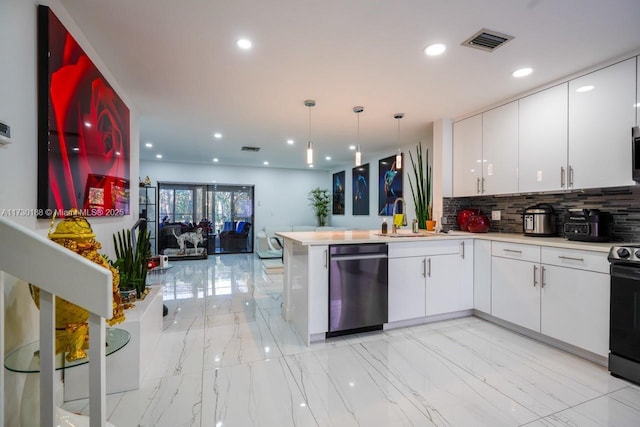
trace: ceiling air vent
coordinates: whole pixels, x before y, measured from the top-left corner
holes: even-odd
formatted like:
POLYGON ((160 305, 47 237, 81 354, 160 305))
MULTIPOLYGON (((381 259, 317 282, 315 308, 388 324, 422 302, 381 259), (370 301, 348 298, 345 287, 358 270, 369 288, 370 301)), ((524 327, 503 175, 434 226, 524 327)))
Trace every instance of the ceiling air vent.
POLYGON ((244 146, 240 149, 243 151, 258 152, 260 149, 260 147, 256 147, 244 146))
POLYGON ((513 36, 485 29, 483 29, 478 32, 462 43, 462 45, 486 51, 491 52, 514 38, 513 36))

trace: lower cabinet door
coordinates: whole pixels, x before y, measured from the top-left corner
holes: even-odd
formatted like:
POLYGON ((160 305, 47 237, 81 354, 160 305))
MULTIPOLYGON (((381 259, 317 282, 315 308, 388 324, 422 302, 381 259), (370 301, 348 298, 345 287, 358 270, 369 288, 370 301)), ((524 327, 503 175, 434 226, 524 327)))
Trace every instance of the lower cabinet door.
POLYGON ((463 270, 462 259, 459 254, 451 254, 428 257, 426 261, 427 262, 426 301, 426 312, 427 316, 458 311, 461 309, 461 282, 463 270))
POLYGON ((540 292, 539 275, 540 265, 533 262, 509 259, 493 256, 492 261, 492 292, 491 315, 535 331, 540 332, 540 292))
POLYGON ((541 333, 603 356, 607 356, 609 347, 609 324, 610 276, 606 274, 556 266, 543 265, 544 270, 542 279, 544 284, 541 291, 541 333))
POLYGON ((425 316, 425 257, 408 257, 404 258, 392 258, 388 260, 388 271, 389 275, 388 290, 388 320, 391 322, 416 318, 420 318, 425 316))

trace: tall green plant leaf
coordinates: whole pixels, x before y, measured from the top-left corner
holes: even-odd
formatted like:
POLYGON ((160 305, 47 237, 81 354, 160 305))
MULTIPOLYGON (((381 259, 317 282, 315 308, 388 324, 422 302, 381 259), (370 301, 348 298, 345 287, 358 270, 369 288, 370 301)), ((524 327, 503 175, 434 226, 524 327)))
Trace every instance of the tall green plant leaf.
POLYGON ((412 168, 413 176, 409 175, 409 182, 415 208, 416 216, 418 223, 420 229, 426 229, 426 221, 430 219, 431 213, 431 201, 432 194, 431 190, 432 178, 432 169, 428 162, 429 151, 426 149, 426 155, 423 155, 422 145, 420 142, 416 148, 416 156, 415 160, 410 150, 409 152, 410 160, 412 164, 412 168))

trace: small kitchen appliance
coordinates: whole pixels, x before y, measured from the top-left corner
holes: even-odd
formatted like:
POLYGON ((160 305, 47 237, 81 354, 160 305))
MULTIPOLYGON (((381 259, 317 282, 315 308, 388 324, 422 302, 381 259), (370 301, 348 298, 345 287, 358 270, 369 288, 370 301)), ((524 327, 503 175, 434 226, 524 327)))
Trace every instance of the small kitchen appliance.
POLYGON ((554 236, 556 233, 556 229, 555 225, 556 221, 556 215, 552 205, 541 203, 525 209, 523 215, 523 231, 526 236, 554 236))
POLYGON ((565 237, 569 240, 591 242, 605 242, 610 240, 612 223, 612 214, 598 210, 600 209, 570 209, 565 217, 564 232, 565 237))

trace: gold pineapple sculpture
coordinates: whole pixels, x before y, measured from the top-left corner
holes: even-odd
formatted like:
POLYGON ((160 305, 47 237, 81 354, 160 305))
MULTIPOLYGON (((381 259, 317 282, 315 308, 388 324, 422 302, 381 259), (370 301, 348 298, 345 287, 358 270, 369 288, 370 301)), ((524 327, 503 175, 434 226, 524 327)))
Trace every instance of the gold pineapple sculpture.
MULTIPOLYGON (((48 236, 53 241, 103 267, 112 271, 113 317, 106 322, 111 326, 121 322, 125 319, 121 298, 118 291, 119 279, 119 274, 98 251, 101 247, 100 243, 95 240, 95 235, 88 221, 76 210, 72 210, 57 226, 54 232, 51 227, 48 236)), ((67 353, 65 358, 68 362, 87 357, 85 350, 89 347, 88 326, 89 311, 61 298, 56 297, 55 307, 56 311, 55 319, 56 337, 56 354, 67 353)), ((30 285, 32 297, 39 309, 39 297, 40 289, 34 285, 30 285)), ((54 217, 51 224, 53 228, 54 217)))

